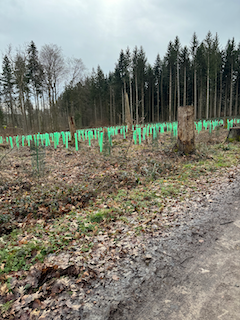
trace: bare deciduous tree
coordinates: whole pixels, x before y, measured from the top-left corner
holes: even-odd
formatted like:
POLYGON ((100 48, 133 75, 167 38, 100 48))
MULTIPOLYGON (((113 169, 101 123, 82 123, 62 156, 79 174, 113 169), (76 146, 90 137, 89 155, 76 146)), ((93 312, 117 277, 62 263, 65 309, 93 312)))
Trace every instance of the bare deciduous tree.
POLYGON ((62 53, 61 48, 54 44, 50 44, 48 45, 44 45, 41 50, 40 55, 40 60, 44 70, 44 79, 45 87, 48 93, 49 104, 52 120, 53 129, 56 130, 58 129, 57 112, 56 103, 58 94, 58 90, 66 70, 65 66, 65 62, 62 53))

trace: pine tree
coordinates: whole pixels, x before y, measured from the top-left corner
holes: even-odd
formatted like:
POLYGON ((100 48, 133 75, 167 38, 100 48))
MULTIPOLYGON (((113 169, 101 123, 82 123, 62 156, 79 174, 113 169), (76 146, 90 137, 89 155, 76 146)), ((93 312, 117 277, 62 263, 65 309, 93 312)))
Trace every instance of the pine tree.
POLYGON ((194 119, 198 118, 197 117, 197 66, 196 59, 197 51, 199 44, 197 37, 195 32, 194 32, 191 43, 191 47, 190 47, 192 58, 192 64, 194 72, 194 95, 193 93, 194 99, 193 98, 194 103, 194 119))
POLYGON ((159 123, 160 119, 160 80, 162 69, 162 63, 160 57, 160 55, 158 54, 155 61, 154 66, 154 72, 155 82, 157 86, 157 120, 159 123))
POLYGON ((136 95, 135 100, 136 108, 135 106, 136 122, 138 125, 139 121, 139 108, 138 87, 139 72, 138 63, 138 50, 137 46, 134 48, 132 62, 133 67, 133 71, 135 84, 135 95, 136 95))
POLYGON ((42 95, 43 91, 43 86, 44 76, 43 67, 40 62, 37 48, 34 42, 32 40, 27 49, 27 70, 28 68, 27 74, 30 87, 30 88, 35 100, 36 111, 37 115, 37 130, 39 131, 41 130, 40 126, 41 120, 40 122, 39 100, 39 96, 42 95))
POLYGON ((211 112, 210 97, 210 71, 212 54, 213 42, 213 40, 211 32, 209 31, 204 41, 205 53, 206 60, 207 62, 207 80, 206 85, 207 89, 206 96, 206 119, 208 119, 211 112))
POLYGON ((18 53, 15 58, 14 61, 14 79, 16 87, 16 93, 18 94, 18 98, 19 108, 20 108, 23 119, 23 124, 24 132, 27 133, 28 129, 27 118, 25 105, 26 97, 27 96, 29 95, 29 91, 27 74, 26 57, 24 53, 18 53))
POLYGON ((168 66, 169 78, 169 94, 168 98, 169 102, 168 104, 169 108, 169 120, 171 123, 172 119, 172 97, 173 93, 172 88, 172 81, 173 75, 174 65, 176 61, 175 56, 175 52, 173 43, 170 40, 168 47, 166 57, 166 61, 168 66))
POLYGON ((142 114, 142 121, 144 124, 145 114, 145 107, 144 102, 145 100, 144 87, 146 72, 146 64, 147 60, 146 55, 144 51, 142 45, 139 50, 138 59, 139 76, 141 83, 141 96, 142 114))
MULTIPOLYGON (((176 61, 175 63, 176 67, 176 81, 177 101, 177 110, 180 106, 180 82, 179 67, 180 69, 179 62, 180 50, 181 48, 180 41, 177 35, 174 42, 175 57, 176 61)), ((176 111, 176 109, 174 109, 174 114, 176 111)), ((175 115, 174 120, 176 120, 176 116, 175 115)))
POLYGON ((10 125, 14 126, 17 125, 16 120, 14 113, 14 83, 13 68, 9 58, 6 54, 3 58, 1 79, 3 101, 5 102, 9 109, 11 114, 11 120, 12 124, 10 125))
POLYGON ((187 94, 187 74, 189 73, 190 65, 189 54, 187 46, 184 46, 180 53, 180 69, 182 69, 183 75, 183 104, 181 105, 185 106, 189 104, 187 104, 188 99, 187 94))

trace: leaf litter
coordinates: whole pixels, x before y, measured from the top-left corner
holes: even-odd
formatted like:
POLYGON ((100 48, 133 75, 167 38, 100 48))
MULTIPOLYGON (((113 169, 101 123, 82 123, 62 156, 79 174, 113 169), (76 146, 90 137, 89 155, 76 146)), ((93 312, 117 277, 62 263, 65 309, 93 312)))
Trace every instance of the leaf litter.
MULTIPOLYGON (((80 150, 48 147, 46 150, 45 169, 44 175, 35 177, 31 169, 31 156, 28 147, 16 149, 1 162, 0 213, 0 268, 1 294, 0 301, 3 318, 13 319, 17 316, 21 319, 49 319, 65 314, 67 310, 79 313, 100 301, 95 300, 91 301, 91 297, 98 287, 103 287, 108 282, 119 283, 126 275, 121 266, 122 262, 130 257, 134 260, 141 258, 147 266, 154 258, 147 250, 149 239, 167 238, 173 229, 178 228, 186 216, 190 219, 194 213, 190 208, 197 208, 198 203, 214 202, 213 193, 227 184, 233 182, 239 171, 239 144, 223 144, 226 130, 222 129, 221 135, 215 138, 203 131, 197 138, 197 152, 191 155, 182 156, 173 151, 174 142, 169 134, 160 137, 161 141, 158 149, 151 145, 150 139, 140 146, 131 144, 117 136, 110 156, 101 155, 96 146, 89 147, 82 142, 80 150)), ((168 257, 168 252, 162 251, 163 256, 168 257)), ((203 243, 204 239, 199 239, 199 244, 203 243)))

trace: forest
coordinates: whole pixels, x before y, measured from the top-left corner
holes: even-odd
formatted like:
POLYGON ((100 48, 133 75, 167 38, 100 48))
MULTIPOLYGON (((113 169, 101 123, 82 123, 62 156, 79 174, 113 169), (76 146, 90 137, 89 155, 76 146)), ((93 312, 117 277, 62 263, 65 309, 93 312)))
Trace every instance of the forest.
POLYGON ((134 48, 132 53, 128 47, 121 50, 114 70, 105 75, 100 66, 88 73, 81 58, 64 59, 61 48, 55 44, 46 44, 38 50, 33 40, 24 49, 13 51, 10 46, 2 57, 2 70, 0 76, 0 129, 2 133, 12 129, 12 134, 20 134, 68 130, 68 116, 74 117, 77 128, 111 126, 125 124, 125 93, 129 95, 130 112, 134 123, 139 124, 177 120, 177 111, 179 106, 190 105, 194 106, 195 119, 206 119, 237 116, 239 112, 240 44, 236 43, 234 38, 228 40, 223 50, 219 41, 218 34, 214 35, 209 31, 204 40, 200 41, 195 33, 193 33, 189 46, 182 46, 178 36, 168 44, 166 53, 162 58, 158 53, 153 66, 148 62, 146 53, 142 46, 134 48))

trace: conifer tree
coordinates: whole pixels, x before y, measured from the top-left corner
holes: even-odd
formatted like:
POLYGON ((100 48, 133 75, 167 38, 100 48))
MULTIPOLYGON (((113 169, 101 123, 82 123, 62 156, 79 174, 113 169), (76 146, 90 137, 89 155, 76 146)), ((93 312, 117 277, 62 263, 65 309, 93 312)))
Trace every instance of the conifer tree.
POLYGON ((11 115, 11 125, 13 126, 17 125, 14 113, 14 83, 13 68, 10 60, 7 54, 3 56, 2 71, 1 76, 2 92, 3 100, 6 104, 11 115))
POLYGON ((158 54, 155 61, 154 66, 154 73, 155 81, 157 88, 157 120, 159 123, 160 119, 160 80, 162 69, 162 63, 160 57, 160 55, 158 54))

